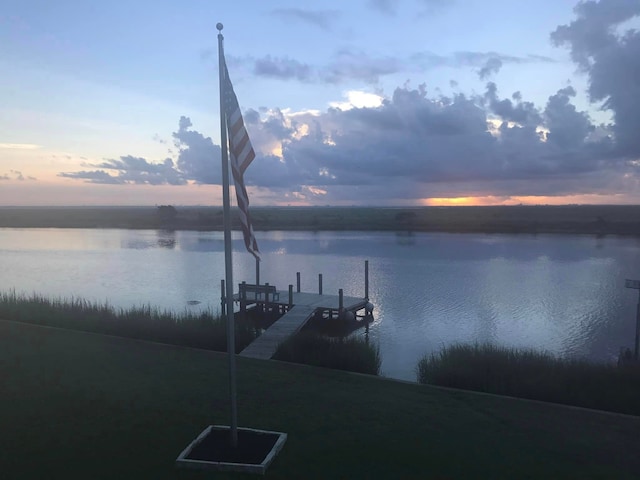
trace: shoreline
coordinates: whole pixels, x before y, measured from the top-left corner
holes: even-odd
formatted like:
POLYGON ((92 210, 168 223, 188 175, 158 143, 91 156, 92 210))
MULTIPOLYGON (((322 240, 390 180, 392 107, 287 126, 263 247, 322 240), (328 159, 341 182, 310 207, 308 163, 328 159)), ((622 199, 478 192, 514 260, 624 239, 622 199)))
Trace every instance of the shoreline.
MULTIPOLYGON (((398 207, 252 207, 251 212, 254 231, 370 231, 425 232, 507 234, 574 234, 640 236, 640 205, 566 205, 558 206, 398 207)), ((149 206, 145 207, 0 207, 0 228, 102 228, 222 231, 222 208, 195 206, 149 206)), ((240 230, 236 209, 232 213, 232 229, 240 230)))

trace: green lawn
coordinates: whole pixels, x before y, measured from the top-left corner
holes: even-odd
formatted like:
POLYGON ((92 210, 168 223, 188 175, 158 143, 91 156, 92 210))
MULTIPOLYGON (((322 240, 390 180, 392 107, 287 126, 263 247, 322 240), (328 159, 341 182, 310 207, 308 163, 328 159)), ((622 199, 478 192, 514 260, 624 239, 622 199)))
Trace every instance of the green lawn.
MULTIPOLYGON (((298 365, 238 358, 239 425, 287 432, 290 438, 265 477, 286 479, 435 478, 637 478, 640 474, 640 419, 585 411, 571 408, 442 389, 298 365)), ((85 333, 0 321, 0 472, 5 479, 50 478, 134 478, 138 479, 211 478, 245 478, 239 475, 214 475, 175 469, 174 458, 209 423, 228 423, 226 360, 224 354, 85 333)))

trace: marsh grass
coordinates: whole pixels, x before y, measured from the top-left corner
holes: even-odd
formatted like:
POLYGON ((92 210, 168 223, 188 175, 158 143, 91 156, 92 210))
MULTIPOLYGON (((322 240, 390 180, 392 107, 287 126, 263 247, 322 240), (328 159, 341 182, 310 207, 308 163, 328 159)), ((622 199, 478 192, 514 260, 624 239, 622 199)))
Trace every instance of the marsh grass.
POLYGON ((631 414, 640 415, 640 368, 636 365, 623 365, 597 364, 584 360, 560 358, 547 353, 528 349, 514 349, 485 344, 457 344, 443 348, 440 352, 423 357, 417 365, 417 378, 419 383, 430 384, 499 394, 631 414))
POLYGON ((370 344, 361 337, 343 337, 331 338, 311 332, 304 331, 290 337, 278 346, 273 358, 279 360, 368 374, 376 375, 380 374, 381 359, 378 347, 370 344))
MULTIPOLYGON (((0 318, 29 323, 98 333, 220 351, 226 351, 226 320, 209 312, 195 313, 186 311, 180 314, 162 310, 148 306, 141 306, 128 309, 117 309, 105 304, 94 303, 80 298, 50 299, 37 294, 25 295, 12 292, 0 293, 0 318)), ((235 324, 236 328, 236 351, 240 351, 257 336, 251 323, 238 320, 235 324)))

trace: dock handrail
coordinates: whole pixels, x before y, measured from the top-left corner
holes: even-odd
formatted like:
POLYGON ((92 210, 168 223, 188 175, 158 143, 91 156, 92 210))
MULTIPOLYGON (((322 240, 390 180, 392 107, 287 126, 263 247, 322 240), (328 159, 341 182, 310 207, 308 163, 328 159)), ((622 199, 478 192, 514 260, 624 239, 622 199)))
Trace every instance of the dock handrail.
POLYGON ((269 298, 273 301, 279 301, 279 293, 274 285, 264 284, 265 285, 250 284, 243 282, 239 284, 239 297, 243 300, 252 300, 269 302, 269 298), (247 298, 247 293, 254 293, 254 298, 247 298))

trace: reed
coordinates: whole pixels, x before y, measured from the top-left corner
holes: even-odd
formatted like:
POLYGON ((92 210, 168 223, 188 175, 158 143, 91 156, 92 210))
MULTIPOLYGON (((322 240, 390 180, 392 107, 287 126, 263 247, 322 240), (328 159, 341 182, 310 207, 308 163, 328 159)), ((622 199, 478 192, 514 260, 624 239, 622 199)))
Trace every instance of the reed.
POLYGON ((275 359, 289 362, 298 363, 368 374, 375 375, 380 374, 381 359, 379 348, 370 344, 364 339, 360 337, 346 337, 331 338, 314 333, 305 331, 292 336, 279 345, 273 357, 275 359))
POLYGON ((635 364, 599 364, 579 359, 560 358, 545 352, 528 349, 515 349, 486 344, 456 344, 442 348, 440 352, 424 356, 417 365, 417 379, 419 383, 430 384, 559 403, 630 414, 640 415, 640 368, 635 364))
MULTIPOLYGON (((116 309, 106 303, 102 304, 88 301, 80 298, 57 298, 51 299, 35 293, 28 295, 20 294, 13 291, 0 293, 0 318, 28 323, 99 333, 219 351, 226 351, 226 320, 210 312, 194 313, 186 311, 179 314, 145 305, 126 309, 116 309)), ((236 328, 236 351, 240 351, 256 338, 255 330, 250 323, 239 320, 235 322, 236 328)))

